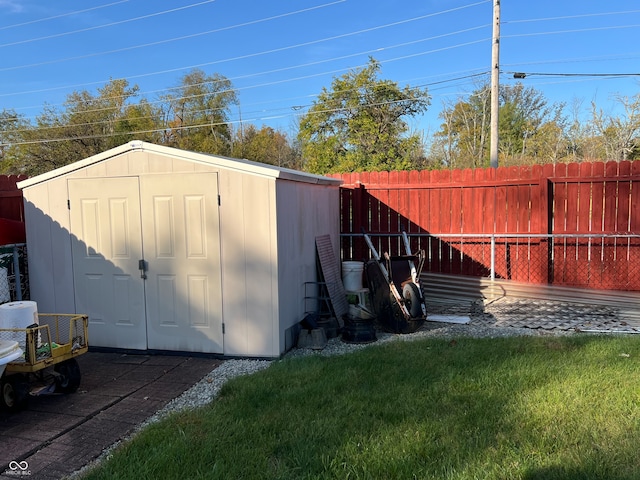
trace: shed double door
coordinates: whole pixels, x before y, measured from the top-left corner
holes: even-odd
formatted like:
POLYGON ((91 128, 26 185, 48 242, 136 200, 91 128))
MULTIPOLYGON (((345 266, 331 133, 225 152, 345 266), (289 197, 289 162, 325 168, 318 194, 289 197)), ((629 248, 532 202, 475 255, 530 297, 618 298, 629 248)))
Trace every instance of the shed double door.
POLYGON ((223 354, 222 314, 217 176, 214 172, 126 177, 68 179, 73 264, 76 298, 76 311, 89 314, 89 344, 96 346, 144 350, 188 351, 223 354))

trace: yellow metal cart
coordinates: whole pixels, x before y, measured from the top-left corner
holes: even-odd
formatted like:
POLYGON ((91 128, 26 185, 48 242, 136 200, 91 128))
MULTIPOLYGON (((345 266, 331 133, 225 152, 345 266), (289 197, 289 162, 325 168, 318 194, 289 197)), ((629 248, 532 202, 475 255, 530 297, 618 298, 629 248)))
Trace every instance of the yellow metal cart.
POLYGON ((21 357, 7 364, 0 380, 0 406, 10 410, 18 410, 24 406, 32 390, 32 385, 36 385, 41 390, 49 386, 57 392, 66 393, 76 392, 80 384, 81 372, 75 357, 88 352, 88 316, 81 314, 38 314, 38 323, 23 329, 0 329, 0 339, 17 341, 24 353, 21 357))

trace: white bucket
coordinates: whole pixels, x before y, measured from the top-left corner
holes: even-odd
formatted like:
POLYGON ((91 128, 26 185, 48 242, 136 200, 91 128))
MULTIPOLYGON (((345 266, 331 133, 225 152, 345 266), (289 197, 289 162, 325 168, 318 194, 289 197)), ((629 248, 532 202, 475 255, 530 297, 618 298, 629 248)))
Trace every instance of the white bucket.
MULTIPOLYGON (((0 305, 0 328, 11 329, 25 329, 30 325, 38 322, 37 302, 29 301, 16 301, 0 305)), ((24 332, 10 332, 10 334, 3 336, 5 340, 17 341, 20 349, 26 352, 26 337, 24 332)))
POLYGON ((357 291, 363 288, 362 284, 363 280, 364 263, 356 261, 344 261, 342 264, 342 274, 344 289, 347 291, 357 291))

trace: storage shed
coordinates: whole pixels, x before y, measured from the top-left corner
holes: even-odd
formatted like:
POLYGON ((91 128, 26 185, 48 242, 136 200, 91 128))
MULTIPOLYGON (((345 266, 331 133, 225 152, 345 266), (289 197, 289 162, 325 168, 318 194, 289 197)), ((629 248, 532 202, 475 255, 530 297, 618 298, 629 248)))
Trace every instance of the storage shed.
POLYGON ((336 253, 339 239, 339 186, 342 181, 259 163, 187 151, 136 141, 18 183, 24 194, 31 298, 36 301, 40 312, 89 314, 89 345, 122 349, 213 353, 231 356, 276 358, 294 345, 297 326, 305 315, 305 282, 316 280, 316 236, 330 235, 336 253))

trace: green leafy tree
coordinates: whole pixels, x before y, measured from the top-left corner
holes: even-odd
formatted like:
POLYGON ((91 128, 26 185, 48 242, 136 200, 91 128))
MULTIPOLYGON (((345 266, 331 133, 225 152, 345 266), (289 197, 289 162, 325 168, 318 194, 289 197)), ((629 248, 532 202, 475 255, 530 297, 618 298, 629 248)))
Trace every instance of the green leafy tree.
POLYGON ((23 116, 18 114, 13 110, 3 109, 0 113, 0 173, 7 174, 17 174, 24 173, 20 167, 23 146, 21 144, 25 132, 29 127, 29 123, 23 116))
POLYGON ((161 124, 161 109, 144 99, 138 103, 129 105, 124 109, 123 117, 119 119, 115 127, 116 139, 117 144, 125 143, 134 137, 137 140, 141 140, 153 143, 162 143, 163 138, 161 124))
MULTIPOLYGON (((565 134, 566 122, 562 115, 563 104, 549 105, 543 95, 532 88, 527 88, 519 83, 515 85, 503 85, 500 90, 499 142, 500 155, 502 164, 541 163, 554 161, 567 155, 568 141, 565 134)), ((440 152, 445 156, 443 163, 453 168, 468 168, 485 167, 489 165, 489 148, 491 117, 490 112, 490 89, 488 85, 483 85, 466 98, 445 106, 439 116, 444 121, 435 136, 435 148, 431 150, 440 152)))
POLYGON ((562 153, 555 151, 554 156, 563 155, 567 145, 566 137, 562 134, 565 126, 562 112, 564 104, 549 104, 544 95, 533 88, 518 83, 512 86, 506 85, 500 89, 500 120, 499 125, 500 151, 506 157, 523 159, 525 163, 533 159, 538 163, 546 155, 539 149, 546 144, 555 146, 554 150, 558 150, 558 144, 563 144, 562 153))
POLYGON ((60 122, 63 126, 64 137, 69 138, 75 147, 73 151, 83 150, 78 152, 82 158, 96 154, 130 140, 131 136, 122 131, 121 123, 125 115, 128 100, 135 96, 139 90, 137 86, 130 87, 128 81, 123 79, 116 79, 109 82, 103 87, 98 89, 98 95, 94 95, 87 91, 74 92, 68 96, 65 105, 66 109, 63 113, 60 122))
POLYGON ((223 76, 218 74, 208 75, 200 69, 195 69, 181 78, 177 87, 173 88, 171 93, 162 98, 163 103, 164 133, 163 143, 182 149, 216 154, 229 155, 231 150, 232 131, 229 125, 230 107, 238 103, 237 96, 230 81, 223 76))
POLYGON ((236 131, 234 137, 233 143, 232 156, 283 167, 290 168, 299 168, 299 154, 296 148, 289 140, 286 134, 270 127, 264 126, 258 129, 253 125, 249 124, 236 131))
POLYGON ((21 157, 20 169, 25 173, 35 175, 71 163, 112 148, 135 137, 123 129, 122 122, 126 115, 129 100, 137 94, 138 86, 129 87, 128 81, 121 79, 111 81, 97 91, 97 96, 86 90, 71 93, 67 98, 63 108, 59 109, 46 105, 31 127, 26 130, 23 135, 24 148, 21 157))
POLYGON ((623 160, 634 159, 639 156, 640 130, 640 93, 632 97, 618 95, 614 98, 622 106, 623 114, 619 116, 607 115, 592 103, 592 118, 591 123, 594 133, 598 138, 603 149, 606 160, 623 160))
POLYGON ((442 160, 445 165, 451 168, 473 168, 485 166, 488 160, 490 122, 490 90, 488 86, 483 86, 472 93, 467 100, 459 100, 455 103, 445 105, 439 116, 443 121, 440 131, 435 134, 436 145, 439 145, 444 158, 442 160))
POLYGON ((304 168, 308 171, 316 173, 359 171, 364 170, 394 170, 411 168, 416 160, 422 159, 423 155, 420 136, 410 133, 405 118, 425 112, 430 103, 426 89, 406 87, 401 89, 395 82, 379 79, 380 64, 371 58, 367 66, 334 79, 330 89, 324 88, 308 112, 300 118, 298 139, 301 145, 304 168))

